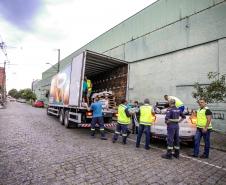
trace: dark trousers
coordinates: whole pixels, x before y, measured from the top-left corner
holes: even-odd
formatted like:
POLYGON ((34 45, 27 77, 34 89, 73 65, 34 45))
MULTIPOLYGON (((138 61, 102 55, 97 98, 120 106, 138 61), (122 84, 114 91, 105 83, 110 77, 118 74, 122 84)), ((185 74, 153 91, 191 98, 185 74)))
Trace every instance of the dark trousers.
POLYGON ((91 123, 91 135, 94 136, 95 134, 95 129, 96 123, 98 123, 100 128, 101 137, 105 137, 104 128, 104 123, 102 115, 101 117, 93 117, 91 123))
POLYGON ((173 146, 175 149, 179 149, 179 141, 180 143, 179 136, 179 127, 178 123, 174 123, 172 124, 168 124, 167 127, 167 141, 168 149, 173 149, 173 146))
POLYGON ((136 146, 139 146, 140 144, 141 139, 143 132, 144 132, 146 136, 145 139, 145 148, 149 148, 150 142, 151 130, 150 126, 145 125, 141 124, 139 126, 138 133, 137 137, 136 146))
POLYGON ((210 141, 210 136, 211 130, 207 130, 207 132, 203 133, 202 129, 201 128, 197 128, 197 129, 195 137, 194 153, 195 156, 198 156, 199 154, 199 150, 201 138, 203 137, 205 145, 204 148, 204 155, 207 157, 209 157, 210 141))
POLYGON ((135 121, 138 121, 137 120, 137 118, 133 116, 132 119, 132 132, 134 135, 134 131, 137 135, 138 133, 138 126, 136 126, 135 121), (136 119, 136 120, 135 120, 135 119, 136 119))
POLYGON ((128 130, 128 125, 124 124, 122 124, 118 123, 116 127, 116 129, 112 139, 114 140, 112 141, 117 141, 118 137, 121 133, 122 131, 122 141, 125 145, 126 143, 127 136, 128 130))

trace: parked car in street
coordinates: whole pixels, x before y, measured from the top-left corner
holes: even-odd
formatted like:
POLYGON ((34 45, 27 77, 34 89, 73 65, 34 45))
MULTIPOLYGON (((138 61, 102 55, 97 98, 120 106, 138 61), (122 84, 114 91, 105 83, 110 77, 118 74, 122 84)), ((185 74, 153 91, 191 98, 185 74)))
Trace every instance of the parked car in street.
POLYGON ((10 102, 15 102, 17 100, 15 98, 11 97, 9 97, 8 100, 10 102))
POLYGON ((44 106, 44 101, 40 100, 36 100, 33 104, 32 106, 40 108, 43 108, 44 106))
MULTIPOLYGON (((167 126, 165 123, 165 118, 167 103, 165 102, 160 102, 162 103, 157 102, 155 108, 156 115, 156 119, 155 121, 151 127, 152 137, 156 138, 165 139, 167 136, 167 126)), ((184 141, 192 144, 194 140, 194 138, 196 131, 196 121, 194 117, 193 120, 190 114, 190 113, 185 111, 184 113, 186 117, 186 119, 185 119, 180 123, 179 124, 180 127, 179 134, 181 141, 184 141)))
POLYGON ((16 100, 18 101, 16 102, 25 103, 26 103, 26 100, 21 98, 20 98, 16 100))

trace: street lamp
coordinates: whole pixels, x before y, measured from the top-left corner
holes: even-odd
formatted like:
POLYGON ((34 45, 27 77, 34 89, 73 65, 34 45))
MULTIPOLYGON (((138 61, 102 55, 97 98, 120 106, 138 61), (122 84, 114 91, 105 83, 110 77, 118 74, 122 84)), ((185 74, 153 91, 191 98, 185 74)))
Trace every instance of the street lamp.
POLYGON ((59 72, 59 68, 48 62, 45 64, 51 65, 51 67, 55 69, 57 73, 59 72))
POLYGON ((60 49, 56 49, 58 53, 58 58, 57 65, 57 69, 56 68, 54 65, 48 62, 45 64, 49 64, 50 65, 58 71, 57 72, 61 71, 60 70, 60 49))

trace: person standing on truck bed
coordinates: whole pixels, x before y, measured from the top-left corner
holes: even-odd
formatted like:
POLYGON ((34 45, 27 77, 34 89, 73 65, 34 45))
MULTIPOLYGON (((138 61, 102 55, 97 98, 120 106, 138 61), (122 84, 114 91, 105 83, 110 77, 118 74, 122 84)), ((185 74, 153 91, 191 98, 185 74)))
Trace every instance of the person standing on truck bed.
POLYGON ((178 98, 173 96, 165 95, 164 94, 164 99, 169 102, 172 98, 173 99, 176 101, 176 104, 175 104, 177 108, 178 108, 182 111, 180 112, 184 112, 185 107, 184 106, 183 102, 178 98))
POLYGON ((137 113, 141 116, 140 117, 139 121, 140 120, 138 132, 136 144, 136 147, 139 148, 141 139, 143 133, 144 131, 146 135, 145 140, 145 149, 147 150, 151 149, 150 148, 149 144, 150 146, 151 126, 152 122, 153 124, 155 113, 152 106, 150 105, 150 101, 147 97, 144 101, 144 105, 140 106, 139 112, 137 113))
POLYGON ((182 120, 186 118, 184 114, 182 113, 180 109, 175 106, 176 102, 174 99, 170 99, 169 102, 169 104, 170 108, 168 108, 165 119, 165 123, 167 124, 167 153, 163 155, 162 154, 162 158, 168 159, 172 159, 172 155, 173 156, 178 159, 179 159, 179 152, 180 148, 179 141, 179 124, 182 120), (174 150, 174 154, 172 154, 173 148, 174 150), (181 120, 180 118, 181 116, 181 120))
POLYGON ((198 102, 200 108, 196 111, 197 118, 197 122, 196 126, 197 126, 196 134, 194 139, 195 139, 193 157, 198 157, 199 153, 200 142, 202 137, 204 138, 204 142, 205 144, 204 149, 204 153, 199 157, 202 158, 209 158, 210 140, 210 135, 212 128, 211 120, 212 118, 212 113, 208 107, 207 108, 205 99, 201 98, 198 102))
POLYGON ((99 125, 101 137, 102 140, 107 140, 107 138, 105 136, 104 123, 102 109, 102 104, 99 100, 99 98, 97 95, 94 100, 94 103, 91 104, 90 108, 88 108, 88 110, 92 110, 93 112, 91 124, 91 136, 94 137, 95 135, 95 126, 97 122, 99 125))
POLYGON ((128 130, 128 126, 131 122, 131 117, 130 119, 131 114, 129 112, 129 108, 127 106, 127 101, 126 99, 122 99, 121 103, 118 107, 118 117, 116 129, 112 139, 112 142, 115 143, 117 141, 118 137, 121 133, 122 131, 122 143, 125 144, 126 144, 128 130))
POLYGON ((83 88, 82 92, 83 94, 82 93, 83 102, 87 102, 87 103, 89 106, 87 98, 88 89, 87 80, 85 77, 83 83, 83 88))
POLYGON ((90 79, 88 79, 85 75, 85 77, 87 84, 87 97, 88 101, 89 101, 92 91, 92 83, 90 79))

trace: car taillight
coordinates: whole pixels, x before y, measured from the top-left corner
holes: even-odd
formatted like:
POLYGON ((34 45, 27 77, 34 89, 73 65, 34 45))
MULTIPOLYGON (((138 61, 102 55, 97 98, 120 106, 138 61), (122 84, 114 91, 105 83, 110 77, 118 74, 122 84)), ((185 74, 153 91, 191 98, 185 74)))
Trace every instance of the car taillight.
POLYGON ((86 112, 86 116, 92 116, 92 112, 86 112))
POLYGON ((153 116, 152 119, 152 123, 155 123, 156 121, 156 116, 153 116))
POLYGON ((192 124, 197 124, 197 117, 193 116, 190 116, 189 118, 192 124))

